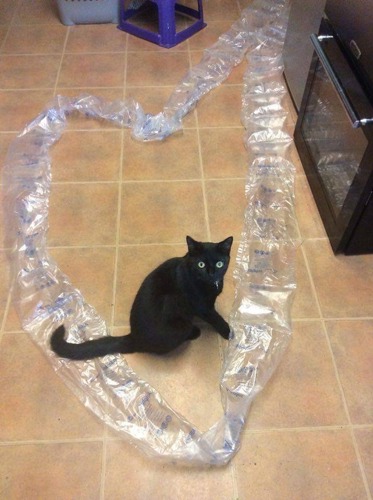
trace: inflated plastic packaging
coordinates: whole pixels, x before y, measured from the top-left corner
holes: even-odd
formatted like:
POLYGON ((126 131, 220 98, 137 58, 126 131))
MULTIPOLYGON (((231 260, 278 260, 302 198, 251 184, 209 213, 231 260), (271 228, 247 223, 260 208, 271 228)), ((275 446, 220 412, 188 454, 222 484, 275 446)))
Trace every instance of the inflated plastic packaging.
POLYGON ((228 463, 237 451, 250 404, 276 368, 291 336, 290 308, 295 286, 294 254, 297 238, 293 199, 294 167, 285 157, 291 139, 283 128, 286 117, 281 101, 286 92, 282 79, 282 61, 281 54, 287 19, 287 4, 281 0, 258 0, 242 12, 241 18, 205 52, 201 62, 192 68, 170 97, 163 111, 155 116, 146 114, 138 103, 131 100, 108 102, 89 95, 73 99, 59 96, 19 134, 9 149, 4 172, 7 247, 11 249, 11 262, 15 304, 24 328, 44 351, 54 368, 83 403, 106 423, 150 456, 193 465, 222 465, 228 463), (201 432, 171 408, 153 388, 134 373, 122 355, 113 355, 80 363, 59 358, 50 351, 49 340, 52 331, 63 322, 66 326, 71 343, 109 334, 105 322, 59 269, 47 251, 48 208, 51 185, 51 170, 50 147, 59 140, 71 113, 80 113, 91 119, 107 120, 121 127, 130 127, 137 140, 161 140, 182 127, 182 119, 196 104, 201 97, 222 82, 246 55, 248 64, 242 99, 242 121, 246 130, 244 142, 255 158, 249 167, 246 185, 247 205, 234 275, 236 282, 235 301, 230 315, 231 337, 225 350, 221 378, 222 418, 206 432, 201 432))

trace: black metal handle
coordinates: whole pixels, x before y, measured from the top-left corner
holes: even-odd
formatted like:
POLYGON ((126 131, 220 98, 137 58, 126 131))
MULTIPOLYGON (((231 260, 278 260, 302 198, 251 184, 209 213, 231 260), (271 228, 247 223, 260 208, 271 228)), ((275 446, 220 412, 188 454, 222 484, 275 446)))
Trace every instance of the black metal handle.
POLYGON ((313 45, 316 53, 325 71, 337 93, 351 122, 352 126, 356 128, 367 124, 373 122, 373 118, 360 118, 339 80, 331 64, 324 51, 320 42, 324 39, 333 38, 331 35, 319 36, 312 34, 311 39, 313 45))

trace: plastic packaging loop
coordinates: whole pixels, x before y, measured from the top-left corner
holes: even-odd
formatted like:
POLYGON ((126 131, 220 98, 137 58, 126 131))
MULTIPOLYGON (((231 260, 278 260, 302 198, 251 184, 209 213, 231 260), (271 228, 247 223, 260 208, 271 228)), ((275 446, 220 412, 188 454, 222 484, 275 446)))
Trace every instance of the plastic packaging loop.
POLYGON ((21 132, 9 149, 4 172, 7 247, 12 248, 11 261, 14 284, 14 301, 24 328, 41 347, 55 369, 84 404, 110 426, 150 456, 196 465, 206 464, 225 465, 238 450, 240 438, 251 402, 264 386, 277 366, 291 336, 290 307, 295 287, 294 255, 297 236, 293 207, 294 166, 283 157, 291 139, 282 129, 286 115, 281 105, 283 94, 281 51, 287 22, 287 5, 284 1, 258 0, 242 12, 241 18, 205 53, 200 63, 192 68, 170 97, 163 111, 155 116, 148 115, 134 100, 108 102, 89 95, 71 99, 60 96, 21 132), (105 323, 48 255, 47 241, 49 197, 51 186, 51 164, 49 149, 61 137, 69 115, 78 112, 90 119, 108 120, 120 127, 130 127, 137 140, 162 140, 182 127, 182 119, 196 104, 200 98, 223 81, 234 67, 243 60, 246 53, 249 65, 244 81, 242 118, 246 130, 246 144, 255 154, 256 158, 248 170, 246 193, 248 202, 234 275, 237 283, 235 301, 229 320, 232 330, 232 336, 225 351, 221 378, 222 418, 204 434, 174 411, 151 386, 137 376, 120 355, 84 362, 73 362, 58 358, 49 350, 49 338, 56 325, 64 322, 69 332, 69 340, 75 342, 108 334, 105 323))

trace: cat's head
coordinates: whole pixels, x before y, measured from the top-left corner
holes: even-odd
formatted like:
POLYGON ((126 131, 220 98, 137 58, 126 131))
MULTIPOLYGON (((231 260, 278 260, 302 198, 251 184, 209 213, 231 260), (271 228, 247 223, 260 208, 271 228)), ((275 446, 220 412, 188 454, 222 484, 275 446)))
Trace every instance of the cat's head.
POLYGON ((189 268, 197 278, 218 288, 220 287, 229 264, 230 258, 230 252, 233 240, 233 237, 229 237, 222 241, 217 243, 206 242, 206 243, 196 241, 188 235, 186 238, 188 249, 188 253, 187 255, 189 268))

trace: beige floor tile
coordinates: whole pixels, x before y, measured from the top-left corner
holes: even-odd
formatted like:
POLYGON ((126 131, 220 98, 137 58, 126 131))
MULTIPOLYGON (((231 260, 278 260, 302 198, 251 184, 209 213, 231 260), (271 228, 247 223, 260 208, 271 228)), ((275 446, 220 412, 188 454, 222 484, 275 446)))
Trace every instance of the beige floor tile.
POLYGON ((5 322, 4 329, 5 332, 18 332, 22 331, 22 327, 20 318, 19 318, 14 305, 11 301, 10 305, 5 322))
POLYGON ((136 294, 142 282, 150 272, 167 259, 174 257, 186 255, 186 244, 184 245, 149 245, 121 247, 119 251, 115 313, 115 325, 129 325, 129 315, 132 304, 136 294))
POLYGON ((158 500, 169 500, 189 498, 197 498, 203 500, 215 499, 222 500, 233 498, 234 492, 230 467, 220 468, 190 468, 159 462, 155 459, 149 459, 132 448, 126 443, 119 441, 108 442, 106 469, 105 488, 105 497, 115 500, 126 497, 136 500, 151 498, 158 500), (127 479, 123 482, 123 474, 127 479), (127 460, 130 455, 131 461, 127 460))
POLYGON ((1 325, 5 314, 8 297, 9 292, 10 288, 10 280, 9 265, 6 251, 0 249, 0 325, 1 325))
POLYGON ((244 190, 244 180, 218 180, 206 181, 206 191, 211 235, 213 241, 218 241, 232 235, 237 240, 240 238, 243 225, 243 217, 246 206, 246 200, 244 190))
POLYGON ((18 3, 16 15, 14 21, 15 24, 42 24, 47 23, 56 24, 60 24, 60 20, 58 16, 57 5, 53 0, 22 0, 18 3))
POLYGON ((314 199, 310 190, 306 177, 303 175, 296 176, 295 191, 295 205, 298 224, 302 239, 315 238, 326 238, 327 236, 314 199))
POLYGON ((2 441, 69 439, 77 439, 99 437, 103 436, 103 425, 85 408, 65 385, 53 370, 44 354, 34 345, 27 334, 4 334, 1 341, 0 361, 1 380, 7 383, 2 383, 0 387, 2 404, 0 410, 2 423, 0 433, 2 441))
POLYGON ((86 301, 95 307, 100 315, 110 324, 111 319, 115 258, 115 248, 55 248, 50 251, 52 257, 57 263, 61 271, 66 274, 73 286, 81 291, 86 301))
POLYGON ((16 2, 1 2, 0 7, 0 25, 8 26, 11 22, 15 12, 17 6, 16 2))
MULTIPOLYGON (((1 225, 0 226, 0 249, 6 248, 9 247, 9 240, 5 233, 6 233, 5 225, 5 220, 3 220, 1 225)), ((5 191, 7 188, 0 183, 0 191, 5 191)), ((0 177, 2 174, 1 167, 0 169, 0 177)))
POLYGON ((65 443, 29 444, 0 447, 0 488, 4 498, 20 499, 25 498, 33 499, 42 498, 52 498, 56 500, 64 500, 68 498, 78 498, 84 500, 98 500, 100 496, 100 481, 102 444, 97 442, 85 443, 65 443))
POLYGON ((63 246, 113 245, 116 240, 116 227, 118 196, 118 188, 116 184, 57 184, 53 186, 51 198, 50 217, 49 246, 63 246))
POLYGON ((210 128, 208 129, 201 129, 199 133, 200 135, 202 158, 204 172, 205 178, 209 179, 226 178, 246 178, 248 167, 247 155, 243 141, 243 130, 240 128, 218 128, 216 129, 210 128))
POLYGON ((29 90, 25 91, 15 90, 0 90, 0 131, 13 131, 17 132, 24 128, 26 124, 40 114, 47 104, 51 99, 53 95, 53 90, 29 90))
POLYGON ((0 86, 5 89, 32 89, 53 88, 55 84, 60 62, 58 57, 49 55, 47 56, 42 55, 30 56, 14 55, 0 56, 0 86))
POLYGON ((205 0, 203 3, 204 13, 204 17, 210 21, 225 21, 229 20, 236 21, 239 15, 238 3, 233 3, 229 0, 205 0))
POLYGON ((112 181, 119 180, 119 176, 121 155, 121 131, 100 131, 78 132, 67 131, 51 151, 53 167, 53 180, 65 182, 106 181, 112 181))
POLYGON ((221 364, 219 352, 219 334, 208 327, 203 327, 201 336, 196 340, 188 342, 173 352, 165 356, 159 356, 148 354, 133 354, 126 357, 131 368, 135 370, 137 374, 151 384, 171 406, 175 410, 191 423, 195 427, 202 431, 206 431, 224 415, 220 397, 219 385, 221 364))
POLYGON ((40 25, 15 25, 10 27, 8 36, 1 50, 2 53, 9 54, 41 54, 62 53, 67 32, 67 28, 63 26, 53 25, 43 25, 42 29, 40 25))
POLYGON ((273 377, 255 401, 249 414, 248 423, 248 429, 261 428, 285 428, 336 425, 347 424, 347 421, 331 356, 321 322, 294 321, 293 326, 293 333, 289 347, 273 377))
POLYGON ((122 87, 124 83, 124 54, 102 54, 98 53, 94 54, 90 53, 88 54, 66 54, 63 59, 58 81, 58 87, 122 87))
MULTIPOLYGON (((4 26, 0 24, 0 54, 1 52, 1 46, 8 32, 8 26, 4 26)), ((1 13, 0 15, 1 17, 1 13)))
MULTIPOLYGON (((16 135, 15 133, 0 133, 0 184, 3 184, 3 180, 2 173, 9 147, 13 140, 15 139, 16 135)), ((1 243, 3 241, 2 237, 1 239, 1 243)))
POLYGON ((141 52, 129 52, 127 56, 127 62, 128 68, 126 81, 128 86, 160 86, 169 85, 174 86, 182 79, 189 69, 189 61, 187 52, 166 52, 161 51, 149 52, 143 51, 141 52))
POLYGON ((197 110, 199 125, 202 127, 240 127, 241 125, 240 117, 242 88, 241 85, 223 85, 216 88, 203 98, 198 104, 197 110))
POLYGON ((120 230, 120 244, 159 243, 183 243, 187 234, 194 238, 206 241, 206 225, 205 221, 202 188, 201 183, 196 181, 184 182, 162 182, 150 183, 146 182, 134 183, 129 182, 123 184, 122 193, 122 208, 120 230))
POLYGON ((373 255, 368 255, 348 257, 334 255, 327 240, 311 240, 303 243, 320 304, 323 316, 327 318, 342 317, 360 317, 373 316, 373 303, 371 299, 373 284, 373 255))
POLYGON ((366 475, 370 490, 370 494, 373 494, 373 428, 366 429, 355 429, 354 433, 356 438, 364 469, 366 475))
POLYGON ((177 134, 168 138, 166 141, 158 141, 143 143, 134 140, 129 131, 125 133, 123 152, 123 180, 162 180, 193 179, 200 178, 201 172, 198 145, 198 139, 196 130, 186 130, 181 134, 177 134))
POLYGON ((96 53, 103 52, 124 52, 126 49, 126 34, 118 29, 115 24, 93 24, 81 25, 75 25, 70 28, 65 50, 68 53, 87 53, 92 52, 96 53))
MULTIPOLYGON (((220 35, 221 35, 230 29, 232 22, 223 20, 221 21, 213 21, 209 20, 206 27, 202 30, 189 39, 189 45, 191 50, 200 52, 201 48, 210 47, 215 43, 216 43, 220 35)), ((192 60, 194 59, 194 55, 192 55, 192 60)))
POLYGON ((373 339, 372 335, 373 327, 373 320, 367 321, 350 320, 352 321, 332 321, 326 323, 339 375, 349 411, 352 423, 357 424, 373 424, 373 390, 372 386, 373 372, 373 366, 372 362, 373 352, 373 339))
POLYGON ((365 498, 366 495, 351 438, 349 432, 345 430, 316 431, 310 432, 279 432, 251 433, 245 437, 242 448, 239 452, 235 461, 239 498, 264 498, 271 500, 293 498, 305 500, 324 499, 350 499, 365 498))

